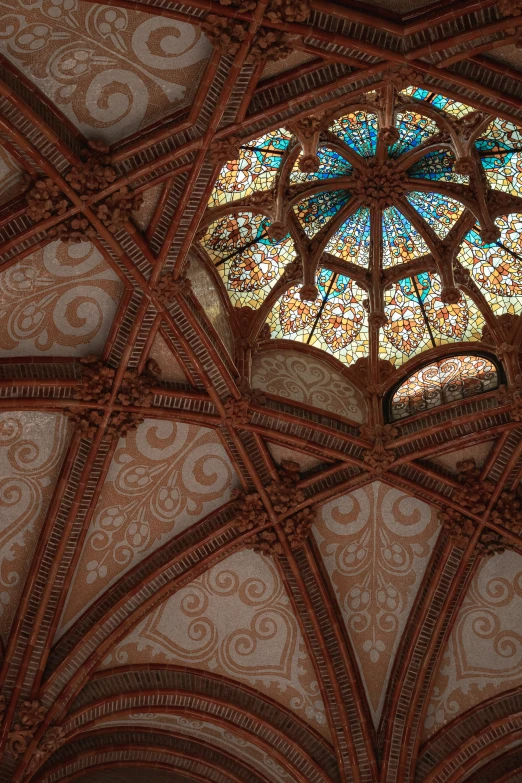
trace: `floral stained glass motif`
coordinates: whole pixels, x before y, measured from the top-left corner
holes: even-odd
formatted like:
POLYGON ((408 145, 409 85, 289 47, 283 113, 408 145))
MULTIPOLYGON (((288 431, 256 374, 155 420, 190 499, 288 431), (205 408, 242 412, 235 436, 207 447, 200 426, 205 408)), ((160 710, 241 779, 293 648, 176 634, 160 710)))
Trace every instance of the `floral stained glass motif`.
POLYGON ((498 316, 504 313, 520 314, 522 310, 522 214, 512 214, 508 216, 497 218, 495 222, 501 231, 499 241, 487 245, 483 243, 476 227, 467 234, 462 244, 458 259, 463 266, 470 271, 473 279, 486 294, 493 313, 498 316))
POLYGON ((359 266, 368 267, 369 263, 370 243, 370 211, 367 207, 362 207, 347 219, 336 233, 332 235, 325 249, 325 251, 342 259, 348 262, 353 263, 359 266))
POLYGON ((327 191, 313 196, 298 203, 294 208, 294 210, 304 230, 309 237, 313 237, 348 201, 350 197, 350 193, 345 190, 337 190, 335 191, 327 191))
POLYGON ((301 286, 296 286, 288 290, 273 308, 268 320, 273 338, 289 338, 303 342, 329 352, 348 363, 368 354, 368 340, 367 317, 363 302, 367 296, 366 292, 351 279, 324 269, 318 275, 317 283, 319 295, 315 302, 302 302, 298 294, 301 286))
POLYGON ((474 110, 473 108, 463 103, 439 94, 420 88, 411 86, 401 91, 403 95, 407 95, 417 100, 423 101, 433 106, 437 109, 445 112, 459 119, 474 110))
POLYGON ((502 118, 496 118, 488 127, 485 132, 475 143, 478 150, 490 187, 518 196, 522 193, 522 132, 520 128, 502 118))
POLYGON ((288 236, 280 242, 271 241, 266 234, 270 221, 263 216, 245 212, 226 216, 210 225, 201 242, 218 269, 234 305, 258 307, 284 270, 285 266, 293 260, 295 253, 292 239, 288 236))
POLYGON ((353 149, 356 153, 364 158, 369 158, 374 156, 376 152, 378 129, 378 120, 376 115, 365 111, 360 110, 349 114, 334 121, 328 129, 336 135, 346 144, 353 149))
POLYGON ((413 191, 407 194, 407 198, 410 203, 430 226, 440 238, 444 239, 461 215, 464 209, 462 204, 446 196, 432 192, 430 193, 413 191))
POLYGON ((311 173, 301 173, 297 160, 290 175, 290 182, 293 183, 312 181, 319 179, 326 179, 344 176, 349 176, 353 170, 352 164, 335 151, 324 147, 318 150, 318 155, 320 163, 318 171, 311 173))
POLYGON ((398 420, 452 402, 497 388, 499 384, 498 372, 494 364, 485 357, 473 355, 458 355, 445 358, 422 368, 406 380, 395 392, 391 401, 391 419, 398 420))
POLYGON ((411 111, 407 111, 398 113, 395 124, 399 132, 399 140, 389 148, 389 155, 393 158, 397 158, 401 155, 419 146, 425 142, 433 135, 439 132, 439 128, 434 120, 424 115, 411 111))
POLYGON ((383 258, 382 262, 384 269, 393 265, 407 262, 429 253, 429 249, 421 235, 416 230, 402 213, 394 207, 390 207, 382 212, 383 252, 383 258))
POLYGON ((212 207, 221 205, 240 198, 244 198, 255 191, 270 189, 273 185, 282 161, 282 157, 291 139, 291 134, 284 130, 277 130, 269 133, 256 140, 251 141, 240 148, 239 159, 226 162, 221 170, 210 198, 208 206, 212 207))
POLYGON ((468 184, 469 180, 467 176, 456 174, 454 170, 456 159, 453 153, 447 150, 431 151, 419 160, 408 169, 407 174, 409 178, 419 178, 437 181, 452 182, 463 184, 468 184))
POLYGON ((380 357, 398 365, 425 349, 452 342, 480 340, 484 318, 473 302, 463 295, 457 304, 445 304, 441 298, 441 283, 437 275, 424 272, 415 276, 399 280, 385 295, 385 312, 388 322, 384 327, 379 349, 380 357))

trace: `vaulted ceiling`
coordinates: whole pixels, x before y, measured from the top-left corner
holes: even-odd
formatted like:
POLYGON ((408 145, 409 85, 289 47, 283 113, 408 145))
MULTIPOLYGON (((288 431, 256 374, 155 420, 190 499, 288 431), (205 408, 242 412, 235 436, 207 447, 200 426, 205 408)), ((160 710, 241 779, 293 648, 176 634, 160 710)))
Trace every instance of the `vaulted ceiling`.
MULTIPOLYGON (((461 347, 495 363, 501 386, 388 422, 390 392, 425 363, 456 353, 441 341, 405 361, 378 352, 384 343, 382 299, 393 277, 366 275, 341 259, 325 261, 338 274, 353 273, 368 290, 368 355, 340 356, 270 330, 268 304, 232 296, 204 244, 212 220, 229 213, 229 202, 209 201, 224 162, 238 157, 238 147, 283 127, 304 156, 314 156, 326 123, 366 104, 393 122, 393 101, 408 84, 470 106, 483 127, 494 117, 522 126, 522 0, 335 2, 327 0, 157 0, 0 0, 0 780, 93 783, 442 783, 514 783, 522 780, 522 522, 518 490, 522 477, 522 322, 515 303, 505 312, 495 306, 461 347)), ((426 268, 440 272, 444 287, 482 300, 453 264, 459 244, 477 220, 484 236, 499 214, 521 212, 519 172, 511 191, 500 195, 486 183, 445 188, 464 203, 446 245, 427 232, 426 268)), ((300 257, 285 260, 278 291, 297 283, 315 289, 315 272, 325 249, 291 221, 300 257)), ((259 189, 241 205, 278 223, 294 192, 259 189)))

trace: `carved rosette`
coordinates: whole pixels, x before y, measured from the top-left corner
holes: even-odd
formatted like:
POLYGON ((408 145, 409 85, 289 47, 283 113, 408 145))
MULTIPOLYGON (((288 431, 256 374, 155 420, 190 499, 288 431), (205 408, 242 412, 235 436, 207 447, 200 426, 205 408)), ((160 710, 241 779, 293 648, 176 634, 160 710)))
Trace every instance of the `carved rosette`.
POLYGON ((367 206, 375 206, 383 209, 393 205, 406 191, 406 173, 399 170, 393 160, 387 160, 382 163, 375 161, 370 162, 364 169, 355 170, 353 179, 352 193, 359 198, 367 206))
POLYGON ((45 715, 45 710, 38 700, 22 702, 18 710, 18 720, 14 723, 11 731, 9 732, 7 742, 7 750, 15 759, 24 754, 38 727, 44 719, 45 715))
MULTIPOLYGON (((75 166, 65 175, 65 179, 73 190, 85 201, 110 186, 116 180, 116 171, 110 164, 109 148, 103 143, 98 141, 88 141, 88 148, 80 152, 81 162, 75 166)), ((64 214, 72 205, 53 181, 47 177, 36 181, 34 186, 27 194, 28 215, 33 222, 64 214)), ((124 187, 103 201, 93 205, 93 211, 112 234, 121 229, 130 217, 132 210, 139 209, 143 202, 143 195, 134 193, 129 187, 124 187)), ((49 229, 48 233, 50 237, 73 243, 87 241, 97 234, 87 219, 80 214, 72 217, 49 229)))
POLYGON ((124 405, 130 405, 149 408, 152 404, 153 398, 152 388, 160 377, 161 373, 160 367, 152 358, 146 362, 143 374, 139 374, 137 370, 127 370, 124 374, 116 399, 119 404, 124 405))
POLYGON ((219 0, 221 5, 226 6, 233 8, 240 13, 248 13, 254 11, 257 6, 257 0, 219 0))
POLYGON ((229 398, 224 402, 225 416, 225 423, 230 426, 237 427, 248 424, 251 417, 251 413, 249 409, 250 399, 248 396, 243 396, 239 399, 229 398))
POLYGON ((121 188, 102 202, 93 206, 95 213, 100 220, 108 229, 112 233, 116 233, 124 227, 126 223, 130 220, 132 212, 139 210, 143 203, 143 195, 134 193, 129 187, 126 186, 121 188))
POLYGON ((497 6, 501 14, 505 16, 518 16, 522 15, 522 0, 499 0, 497 6))
POLYGON ((234 56, 239 50, 243 42, 247 36, 247 24, 242 22, 236 21, 229 17, 222 17, 215 14, 208 14, 201 23, 201 28, 210 42, 218 51, 224 55, 234 56))
POLYGON ((80 381, 73 394, 74 399, 84 402, 95 402, 99 405, 105 405, 110 399, 115 374, 115 370, 104 363, 94 356, 88 356, 79 360, 83 365, 80 381))
POLYGON ((307 20, 310 14, 310 5, 309 0, 270 0, 266 15, 272 22, 303 22, 307 20))
POLYGON ((208 157, 213 164, 222 164, 231 160, 236 160, 239 156, 239 152, 242 141, 241 137, 238 135, 231 135, 225 138, 213 141, 209 148, 208 157))
MULTIPOLYGON (((253 532, 244 543, 246 547, 265 555, 278 556, 282 554, 283 550, 276 531, 273 527, 264 527, 269 523, 269 518, 258 493, 243 494, 238 491, 235 496, 240 501, 239 512, 234 523, 240 532, 253 532)), ((305 501, 305 495, 297 486, 299 479, 299 465, 290 461, 283 461, 278 474, 278 480, 271 483, 265 488, 273 508, 277 515, 283 515, 305 501)), ((295 549, 303 545, 309 534, 315 515, 312 509, 306 507, 280 521, 280 527, 287 539, 291 548, 295 549)))
MULTIPOLYGON (((458 478, 461 487, 454 492, 453 499, 463 508, 476 515, 482 515, 486 510, 496 485, 491 481, 481 479, 480 472, 473 460, 467 460, 457 464, 458 478)), ((520 493, 505 491, 499 497, 490 513, 490 520, 496 524, 510 530, 519 536, 522 531, 522 497, 520 493)), ((461 549, 465 548, 473 535, 475 527, 471 519, 456 509, 447 507, 439 513, 440 521, 457 547, 461 549)), ((512 548, 511 542, 496 531, 484 530, 476 546, 478 552, 488 557, 512 548)))
POLYGON ((295 41, 296 36, 282 31, 261 27, 255 35, 252 45, 246 58, 246 62, 250 64, 256 64, 262 62, 277 61, 285 58, 292 54, 294 50, 291 44, 295 41))
POLYGON ((191 282, 189 278, 183 275, 178 278, 174 278, 171 274, 167 274, 160 279, 154 289, 155 296, 164 306, 169 306, 173 301, 176 295, 182 294, 186 296, 191 293, 191 282))
POLYGON ((400 91, 411 85, 419 86, 421 79, 421 74, 416 70, 406 65, 402 66, 398 65, 388 70, 383 74, 383 81, 387 84, 392 85, 396 90, 400 91))
POLYGON ((43 762, 47 758, 65 743, 65 730, 61 727, 51 727, 46 732, 40 741, 36 749, 31 758, 28 770, 29 773, 33 773, 43 762))
POLYGON ((376 473, 380 474, 386 471, 395 460, 395 452, 391 446, 395 438, 398 436, 399 430, 391 424, 373 426, 363 425, 360 428, 360 435, 372 443, 373 447, 364 451, 363 456, 364 463, 376 473))

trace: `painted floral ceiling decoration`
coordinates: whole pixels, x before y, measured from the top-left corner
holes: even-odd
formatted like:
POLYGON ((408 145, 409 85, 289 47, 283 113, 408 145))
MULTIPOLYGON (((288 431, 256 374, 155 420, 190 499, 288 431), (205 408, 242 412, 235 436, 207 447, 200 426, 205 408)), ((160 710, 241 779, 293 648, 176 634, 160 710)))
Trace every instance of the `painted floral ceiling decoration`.
POLYGON ((517 126, 425 89, 406 87, 401 92, 371 93, 350 105, 340 117, 324 119, 312 128, 311 119, 270 133, 241 145, 238 158, 223 165, 209 201, 205 232, 200 243, 219 272, 233 305, 262 309, 274 338, 297 340, 327 351, 347 365, 376 351, 379 358, 399 366, 421 352, 447 344, 481 342, 484 326, 495 316, 522 313, 522 256, 520 246, 522 223, 522 168, 519 150, 522 132, 517 126))
POLYGON ((0 0, 0 783, 521 783, 522 766, 522 0, 87 0, 0 0))

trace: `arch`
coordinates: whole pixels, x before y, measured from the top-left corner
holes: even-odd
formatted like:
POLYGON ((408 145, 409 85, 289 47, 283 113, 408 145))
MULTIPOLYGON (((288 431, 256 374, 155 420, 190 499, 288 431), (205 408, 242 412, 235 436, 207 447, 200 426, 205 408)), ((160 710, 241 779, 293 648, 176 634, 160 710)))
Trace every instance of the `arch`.
POLYGON ((390 421, 399 421, 407 417, 426 412, 432 409, 498 388, 503 379, 502 369, 497 361, 489 356, 476 353, 447 355, 442 358, 424 365, 404 380, 400 381, 388 394, 385 400, 385 414, 390 421))

